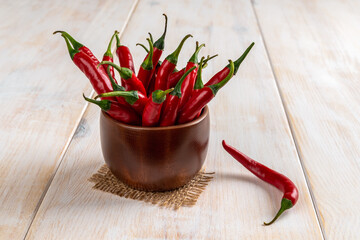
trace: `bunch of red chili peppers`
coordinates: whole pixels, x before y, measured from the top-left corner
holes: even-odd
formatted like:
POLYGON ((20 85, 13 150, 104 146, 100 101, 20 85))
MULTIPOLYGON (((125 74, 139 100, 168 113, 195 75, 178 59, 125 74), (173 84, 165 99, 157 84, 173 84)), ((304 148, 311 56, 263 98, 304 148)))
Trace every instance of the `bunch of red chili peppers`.
POLYGON ((181 41, 176 49, 161 62, 160 59, 164 49, 167 29, 167 17, 164 13, 165 19, 165 28, 161 37, 154 42, 151 33, 147 41, 150 48, 138 43, 148 52, 136 74, 135 65, 129 48, 121 43, 116 30, 101 61, 101 63, 88 48, 74 39, 71 35, 63 31, 55 31, 64 37, 71 58, 75 64, 88 78, 97 94, 94 100, 83 96, 87 101, 96 104, 112 118, 124 123, 134 125, 141 125, 145 127, 168 126, 190 122, 199 116, 206 105, 216 94, 234 75, 254 44, 253 42, 235 62, 229 60, 229 64, 216 74, 204 85, 202 81, 202 70, 209 60, 218 55, 203 57, 199 60, 199 51, 206 45, 196 43, 196 47, 194 52, 183 69, 177 71, 176 67, 180 52, 186 40, 193 36, 188 34, 181 41), (120 64, 116 66, 111 50, 112 44, 116 38, 116 52, 120 64), (119 73, 120 79, 116 79, 114 69, 119 73))
MULTIPOLYGON (((88 78, 97 94, 94 100, 83 96, 86 101, 96 104, 114 119, 127 124, 149 127, 159 126, 163 127, 190 122, 200 116, 203 108, 214 98, 216 94, 236 73, 240 65, 246 57, 254 44, 253 42, 238 59, 234 61, 229 60, 229 64, 216 74, 204 85, 202 81, 202 70, 209 60, 217 56, 198 58, 199 50, 206 45, 196 43, 195 51, 183 69, 177 71, 176 67, 181 49, 185 42, 191 35, 186 35, 181 41, 176 49, 161 62, 160 59, 164 49, 167 26, 167 17, 164 13, 165 19, 165 29, 161 37, 154 42, 151 33, 147 39, 149 49, 141 44, 136 44, 143 47, 147 52, 136 76, 134 63, 131 53, 128 47, 120 43, 117 30, 112 37, 101 63, 88 48, 76 40, 65 31, 57 31, 53 33, 61 33, 65 40, 71 58, 75 64, 88 78), (120 66, 113 63, 114 59, 111 51, 112 43, 116 38, 116 53, 119 60, 120 66), (119 72, 120 81, 116 80, 114 69, 119 72)), ((248 157, 223 141, 223 148, 255 175, 264 181, 273 185, 284 193, 279 211, 273 220, 265 225, 270 225, 286 210, 294 206, 298 199, 298 190, 292 181, 285 176, 272 170, 248 157)))

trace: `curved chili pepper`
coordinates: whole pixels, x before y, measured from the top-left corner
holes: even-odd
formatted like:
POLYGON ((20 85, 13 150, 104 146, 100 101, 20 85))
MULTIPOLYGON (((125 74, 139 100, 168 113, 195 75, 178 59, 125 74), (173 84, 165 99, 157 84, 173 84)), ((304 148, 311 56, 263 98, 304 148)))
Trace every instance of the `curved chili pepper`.
MULTIPOLYGON (((129 48, 127 46, 123 45, 120 44, 120 40, 118 35, 116 35, 116 53, 119 59, 120 65, 122 67, 128 68, 129 69, 133 72, 135 73, 135 70, 133 58, 129 48)), ((121 78, 121 85, 125 87, 125 83, 124 79, 121 78)))
POLYGON ((95 97, 95 99, 99 98, 112 97, 120 98, 123 100, 120 102, 126 101, 126 103, 130 105, 138 114, 142 115, 144 107, 148 101, 148 99, 144 94, 140 92, 135 90, 127 91, 123 91, 119 90, 121 91, 115 91, 101 94, 95 97))
POLYGON ((52 34, 60 33, 70 41, 74 48, 75 49, 81 52, 83 52, 87 55, 94 61, 96 65, 99 64, 99 60, 96 57, 91 51, 91 50, 79 42, 74 39, 71 35, 64 31, 56 31, 52 34))
POLYGON ((178 57, 183 45, 187 38, 191 37, 193 36, 189 34, 184 37, 175 51, 166 57, 166 58, 162 63, 158 71, 157 76, 155 80, 155 89, 158 90, 158 89, 163 90, 167 89, 168 83, 168 78, 175 68, 178 60, 178 57))
MULTIPOLYGON (((171 73, 168 79, 169 85, 169 87, 175 87, 175 86, 179 80, 185 72, 185 68, 182 68, 181 70, 171 73)), ((207 62, 212 59, 218 56, 217 54, 210 57, 208 54, 208 57, 204 60, 203 64, 203 68, 205 68, 207 66, 207 62)))
POLYGON ((225 140, 223 140, 222 143, 224 149, 253 174, 262 180, 274 186, 278 189, 284 193, 282 198, 281 205, 280 209, 276 215, 273 220, 268 223, 264 223, 264 225, 269 225, 276 221, 281 214, 286 210, 294 206, 299 198, 299 193, 297 188, 293 182, 288 178, 282 174, 279 173, 259 163, 242 153, 236 149, 226 144, 225 140))
POLYGON ((213 99, 220 88, 221 88, 232 78, 234 70, 234 63, 230 60, 229 59, 230 65, 230 71, 226 78, 224 80, 217 84, 204 87, 202 89, 196 90, 193 93, 191 97, 181 110, 178 121, 179 124, 185 123, 193 120, 205 105, 213 99))
POLYGON ((197 67, 195 66, 194 66, 186 72, 181 78, 176 85, 174 89, 169 95, 169 96, 166 100, 162 114, 160 122, 160 126, 170 126, 175 124, 178 112, 180 101, 182 97, 182 95, 181 88, 185 78, 197 67))
POLYGON ((147 90, 152 72, 153 66, 152 57, 153 59, 153 45, 150 39, 148 37, 147 40, 149 44, 150 50, 147 56, 141 65, 141 66, 138 73, 138 79, 142 82, 146 92, 146 90, 147 90))
POLYGON ((121 67, 111 62, 104 61, 104 62, 99 63, 102 65, 107 64, 114 67, 119 73, 121 77, 124 81, 124 86, 127 91, 132 90, 138 90, 144 94, 146 94, 145 88, 144 87, 142 83, 130 69, 123 67, 121 67))
POLYGON ((196 42, 196 48, 194 53, 189 60, 186 66, 185 71, 187 71, 191 68, 195 66, 196 68, 185 78, 184 83, 183 83, 181 88, 182 96, 180 102, 180 108, 182 108, 189 99, 191 96, 192 92, 194 88, 197 72, 198 64, 198 54, 201 48, 205 46, 205 44, 201 44, 200 47, 198 42, 196 42))
POLYGON ((141 121, 140 118, 132 109, 112 101, 108 100, 101 100, 99 101, 88 98, 83 95, 84 99, 89 102, 97 105, 114 119, 127 124, 138 125, 139 125, 141 121))
POLYGON ((173 88, 164 91, 160 90, 155 90, 152 94, 151 99, 150 97, 143 111, 142 118, 142 126, 148 126, 146 127, 156 126, 158 123, 160 118, 161 112, 161 110, 163 103, 166 99, 166 94, 167 94, 174 90, 173 88))
MULTIPOLYGON (((114 37, 119 33, 116 30, 115 32, 112 36, 110 41, 106 52, 105 52, 103 56, 102 61, 108 61, 113 62, 113 55, 111 51, 111 48, 114 37)), ((115 76, 114 70, 112 66, 108 66, 110 67, 110 71, 111 75, 116 83, 115 76)), ((101 66, 107 71, 108 67, 106 64, 101 66)))
POLYGON ((106 73, 103 68, 97 68, 97 65, 93 59, 88 55, 86 53, 73 48, 72 47, 68 38, 67 35, 62 33, 62 37, 64 38, 71 58, 76 66, 86 75, 93 87, 95 91, 99 94, 106 92, 112 91, 112 86, 106 73))
MULTIPOLYGON (((228 75, 230 67, 228 64, 227 66, 213 76, 205 85, 206 86, 208 86, 216 84, 220 82, 228 75)), ((236 61, 234 61, 235 70, 234 71, 234 75, 236 74, 240 66, 240 65, 246 57, 249 52, 254 45, 254 41, 236 61)))

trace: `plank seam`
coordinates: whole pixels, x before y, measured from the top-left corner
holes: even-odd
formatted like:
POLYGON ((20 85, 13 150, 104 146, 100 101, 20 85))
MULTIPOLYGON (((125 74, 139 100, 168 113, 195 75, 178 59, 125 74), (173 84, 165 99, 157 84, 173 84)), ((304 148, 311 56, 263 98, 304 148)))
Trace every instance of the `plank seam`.
POLYGON ((281 102, 283 107, 283 111, 285 112, 286 118, 290 131, 291 136, 294 144, 296 148, 296 150, 300 164, 305 180, 305 182, 307 186, 316 215, 318 223, 319 224, 322 236, 323 239, 327 239, 326 235, 322 221, 320 221, 320 215, 316 200, 311 187, 310 181, 306 173, 305 168, 303 161, 303 157, 300 150, 299 146, 293 126, 291 121, 290 121, 288 108, 284 100, 284 96, 279 85, 277 77, 275 73, 274 69, 269 53, 265 40, 258 16, 254 6, 254 0, 250 0, 251 2, 252 9, 256 19, 259 31, 261 36, 261 40, 265 49, 266 54, 272 73, 281 102))
MULTIPOLYGON (((73 129, 70 134, 67 142, 66 142, 62 151, 59 158, 60 160, 54 172, 51 176, 38 202, 31 217, 30 221, 27 228, 23 238, 25 240, 30 230, 34 220, 46 195, 55 177, 67 151, 74 137, 86 111, 90 103, 86 102, 81 112, 79 117, 76 122, 73 129)), ((135 0, 134 4, 133 4, 125 21, 122 28, 119 33, 119 37, 121 37, 127 26, 140 0, 135 0)), ((95 91, 93 89, 90 94, 91 98, 95 95, 95 91)), ((114 49, 113 52, 115 51, 114 49)))

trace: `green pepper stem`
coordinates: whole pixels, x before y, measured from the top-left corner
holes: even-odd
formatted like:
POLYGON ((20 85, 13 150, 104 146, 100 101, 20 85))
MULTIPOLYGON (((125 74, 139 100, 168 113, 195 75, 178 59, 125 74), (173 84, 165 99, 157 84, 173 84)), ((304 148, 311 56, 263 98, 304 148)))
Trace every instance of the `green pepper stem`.
POLYGON ((104 64, 112 66, 118 71, 121 77, 122 78, 126 80, 127 79, 131 78, 133 73, 130 69, 123 67, 121 67, 112 62, 108 61, 103 61, 99 64, 101 65, 105 65, 104 64))
POLYGON ((145 39, 148 41, 150 49, 149 53, 147 57, 142 64, 143 65, 141 65, 144 70, 151 70, 153 67, 153 60, 152 62, 153 54, 153 45, 150 39, 149 38, 145 39))
POLYGON ((269 222, 268 223, 264 222, 265 227, 266 226, 270 225, 276 221, 282 213, 288 209, 289 209, 294 206, 293 205, 291 201, 291 200, 284 198, 283 198, 281 202, 281 206, 279 210, 273 219, 269 222))
POLYGON ((102 109, 105 111, 108 111, 110 109, 111 103, 109 100, 102 100, 98 101, 90 98, 88 98, 83 94, 84 99, 89 102, 92 103, 96 104, 97 105, 102 109))
POLYGON ((115 31, 111 38, 111 39, 108 46, 107 50, 104 55, 105 56, 113 57, 113 55, 111 51, 111 48, 114 37, 118 34, 118 31, 115 31))
POLYGON ((198 63, 198 54, 201 48, 206 46, 204 45, 206 44, 201 44, 200 47, 198 41, 196 41, 196 49, 192 56, 191 57, 188 62, 197 63, 198 63))
POLYGON ((214 55, 210 57, 208 54, 207 58, 203 61, 203 67, 204 69, 207 65, 208 61, 209 61, 214 58, 218 56, 218 54, 214 55))
POLYGON ((68 38, 63 34, 60 35, 65 39, 65 40, 69 54, 70 54, 71 59, 73 59, 75 54, 79 52, 79 51, 74 49, 71 45, 68 38))
POLYGON ((182 94, 181 89, 182 84, 184 80, 187 76, 188 75, 197 67, 195 66, 191 68, 186 72, 184 74, 180 79, 176 85, 174 89, 170 94, 179 97, 177 98, 181 98, 182 94))
POLYGON ((166 95, 174 90, 174 88, 170 88, 172 89, 168 89, 164 91, 159 89, 154 91, 152 94, 152 101, 155 103, 161 104, 162 103, 166 100, 166 95))
POLYGON ((190 37, 194 37, 190 34, 189 34, 185 36, 181 41, 179 45, 174 52, 167 56, 166 59, 168 61, 175 65, 177 64, 179 54, 185 41, 190 37))
POLYGON ((119 34, 114 35, 116 36, 116 48, 119 48, 121 46, 120 39, 118 35, 119 34))
POLYGON ((149 51, 143 44, 139 43, 137 43, 136 46, 141 46, 148 54, 149 52, 149 51))
POLYGON ((112 66, 108 66, 107 69, 107 73, 110 79, 112 87, 113 87, 113 91, 124 91, 125 89, 125 88, 117 84, 112 76, 111 72, 110 71, 110 67, 112 66))
MULTIPOLYGON (((234 61, 234 75, 236 74, 240 66, 240 65, 246 57, 254 45, 256 43, 252 42, 250 45, 238 59, 234 61)), ((228 68, 230 68, 230 65, 227 65, 228 68)))
POLYGON ((78 49, 84 46, 84 45, 76 41, 71 35, 64 31, 55 31, 53 34, 61 33, 63 37, 64 36, 70 41, 73 46, 73 48, 76 50, 80 50, 78 49))
POLYGON ((228 75, 227 75, 225 79, 224 79, 220 82, 216 84, 208 86, 212 90, 214 95, 216 95, 216 94, 220 88, 221 89, 232 77, 234 72, 234 63, 230 60, 229 59, 230 71, 228 75))
POLYGON ((195 81, 194 89, 202 89, 204 86, 202 79, 202 73, 203 63, 205 58, 203 56, 200 61, 199 68, 197 74, 196 83, 195 81))
POLYGON ((129 91, 116 91, 104 93, 100 94, 95 97, 95 99, 99 98, 110 97, 124 97, 125 100, 131 105, 132 105, 139 99, 138 92, 139 91, 133 90, 129 91))
POLYGON ((154 43, 153 41, 153 37, 151 33, 149 32, 148 32, 151 42, 154 43))
POLYGON ((160 50, 163 50, 164 49, 165 41, 166 34, 167 30, 167 25, 168 19, 166 14, 163 14, 163 15, 165 18, 165 26, 164 31, 161 37, 154 43, 154 47, 160 50))

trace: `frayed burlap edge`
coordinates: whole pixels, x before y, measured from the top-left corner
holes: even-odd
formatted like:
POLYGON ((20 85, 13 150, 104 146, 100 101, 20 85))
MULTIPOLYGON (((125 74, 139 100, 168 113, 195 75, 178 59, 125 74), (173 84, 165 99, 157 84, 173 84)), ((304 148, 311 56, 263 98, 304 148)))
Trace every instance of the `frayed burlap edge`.
POLYGON ((126 185, 115 177, 110 171, 106 165, 104 165, 88 180, 96 184, 92 187, 95 189, 114 194, 123 197, 146 202, 163 207, 177 209, 181 207, 188 207, 192 206, 196 204, 197 200, 208 184, 213 178, 214 172, 208 173, 201 171, 188 183, 184 186, 180 188, 171 191, 161 192, 149 192, 141 191, 133 189, 126 185))

